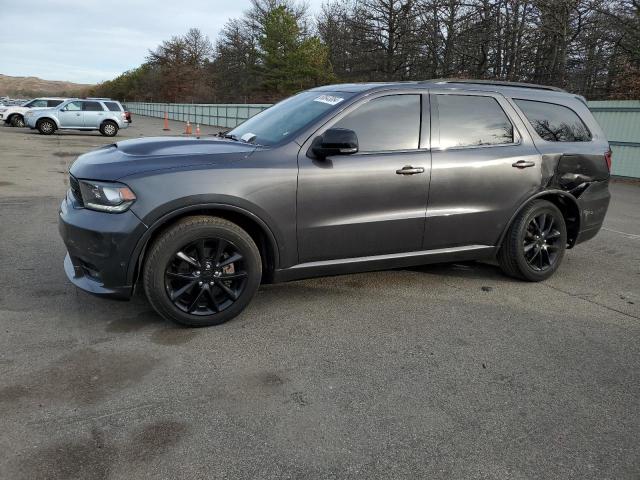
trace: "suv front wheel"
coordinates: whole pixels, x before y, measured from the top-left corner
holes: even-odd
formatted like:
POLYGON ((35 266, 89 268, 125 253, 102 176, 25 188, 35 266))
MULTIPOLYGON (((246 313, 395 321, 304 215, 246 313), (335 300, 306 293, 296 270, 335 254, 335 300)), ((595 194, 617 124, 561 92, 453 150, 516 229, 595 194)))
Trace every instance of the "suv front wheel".
POLYGON ((13 127, 18 127, 20 128, 25 127, 24 117, 20 114, 16 114, 11 117, 10 124, 13 127))
POLYGON ((502 269, 507 275, 517 278, 530 281, 541 281, 550 277, 558 268, 563 258, 566 249, 567 239, 566 225, 561 211, 551 202, 544 200, 535 200, 525 207, 516 217, 509 229, 498 254, 498 260, 502 269))
POLYGON ((37 128, 40 133, 44 135, 50 135, 54 133, 56 129, 56 125, 55 124, 52 120, 46 118, 41 120, 37 122, 37 128))
POLYGON ((262 274, 262 265, 259 250, 251 237, 237 225, 221 218, 206 216, 194 216, 183 219, 168 229, 152 244, 145 262, 143 273, 144 288, 149 301, 155 310, 163 317, 188 326, 207 326, 220 324, 237 316, 249 303, 258 289, 262 274))

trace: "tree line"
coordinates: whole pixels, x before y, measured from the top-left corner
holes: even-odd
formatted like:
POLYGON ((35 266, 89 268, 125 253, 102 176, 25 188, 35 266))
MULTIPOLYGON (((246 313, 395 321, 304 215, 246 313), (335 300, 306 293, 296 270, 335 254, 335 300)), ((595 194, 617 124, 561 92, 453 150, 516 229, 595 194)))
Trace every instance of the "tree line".
POLYGON ((529 82, 557 86, 593 99, 640 99, 640 0, 329 0, 316 15, 311 15, 306 5, 295 0, 252 0, 251 7, 242 17, 229 20, 214 43, 198 29, 190 29, 185 35, 172 37, 150 52, 140 67, 93 87, 91 95, 145 101, 233 103, 273 102, 303 89, 334 82, 405 81, 439 78, 474 78, 529 82))

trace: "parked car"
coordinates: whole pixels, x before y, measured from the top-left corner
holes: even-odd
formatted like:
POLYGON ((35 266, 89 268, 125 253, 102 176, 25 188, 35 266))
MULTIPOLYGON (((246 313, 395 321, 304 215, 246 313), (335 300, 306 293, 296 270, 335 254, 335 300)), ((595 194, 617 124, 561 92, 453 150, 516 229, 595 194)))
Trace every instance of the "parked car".
POLYGON ((30 129, 37 129, 41 134, 49 135, 60 129, 82 130, 86 131, 99 130, 102 135, 111 137, 117 135, 119 129, 128 127, 124 110, 119 102, 113 100, 97 99, 70 99, 53 108, 25 112, 25 120, 30 129))
POLYGON ((132 117, 131 112, 130 112, 125 104, 122 104, 122 106, 125 112, 125 116, 128 123, 132 123, 132 117))
POLYGON ((81 155, 70 168, 70 189, 60 208, 60 232, 68 250, 64 265, 69 279, 80 288, 98 295, 126 298, 141 284, 153 308, 164 317, 186 325, 214 325, 235 317, 249 304, 260 283, 444 262, 496 258, 506 275, 531 282, 549 278, 560 265, 566 250, 593 237, 600 229, 608 207, 611 155, 607 140, 582 98, 555 88, 521 84, 472 81, 429 81, 404 83, 331 85, 303 92, 260 113, 218 139, 168 137, 127 140, 81 155))
POLYGON ((0 109, 0 121, 4 121, 4 123, 14 127, 26 127, 24 116, 26 112, 32 109, 37 109, 50 108, 59 105, 67 99, 63 98, 36 98, 19 105, 5 106, 0 109))

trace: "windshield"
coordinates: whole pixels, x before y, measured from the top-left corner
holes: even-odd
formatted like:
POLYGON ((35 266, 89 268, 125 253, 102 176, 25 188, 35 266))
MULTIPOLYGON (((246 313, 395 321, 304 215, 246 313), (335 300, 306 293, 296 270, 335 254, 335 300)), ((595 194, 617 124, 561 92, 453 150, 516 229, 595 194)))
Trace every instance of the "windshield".
POLYGON ((354 95, 353 93, 341 92, 306 91, 289 98, 252 117, 231 131, 227 135, 239 140, 245 135, 250 134, 255 135, 255 143, 268 146, 276 144, 307 126, 330 110, 337 108, 346 100, 354 95))

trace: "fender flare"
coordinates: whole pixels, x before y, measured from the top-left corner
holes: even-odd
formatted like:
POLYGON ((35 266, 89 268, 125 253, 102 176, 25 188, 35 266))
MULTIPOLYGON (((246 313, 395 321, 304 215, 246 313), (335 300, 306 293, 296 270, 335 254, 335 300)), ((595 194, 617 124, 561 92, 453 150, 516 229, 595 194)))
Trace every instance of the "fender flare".
MULTIPOLYGON (((539 192, 529 197, 524 201, 520 205, 512 215, 500 235, 495 248, 496 253, 498 252, 507 233, 513 222, 519 213, 532 201, 542 197, 553 195, 561 196, 569 201, 575 207, 578 212, 580 212, 580 207, 575 197, 569 193, 565 191, 557 189, 551 189, 539 192)), ((577 219, 578 224, 577 229, 580 230, 581 216, 578 214, 577 219)), ((569 244, 569 248, 573 247, 575 240, 569 244)))
POLYGON ((225 210, 237 213, 249 218, 257 224, 265 233, 274 255, 274 267, 277 268, 279 264, 279 257, 278 242, 272 230, 267 223, 262 220, 259 216, 248 210, 234 205, 221 203, 199 203, 174 209, 164 214, 158 218, 152 223, 138 240, 131 255, 127 270, 127 282, 132 286, 135 282, 136 270, 139 275, 139 267, 147 248, 148 244, 154 233, 173 219, 195 211, 210 210, 225 210))
POLYGON ((120 129, 120 126, 117 121, 116 121, 111 118, 106 118, 102 120, 100 124, 100 128, 107 122, 115 123, 114 124, 118 127, 116 128, 120 129))

